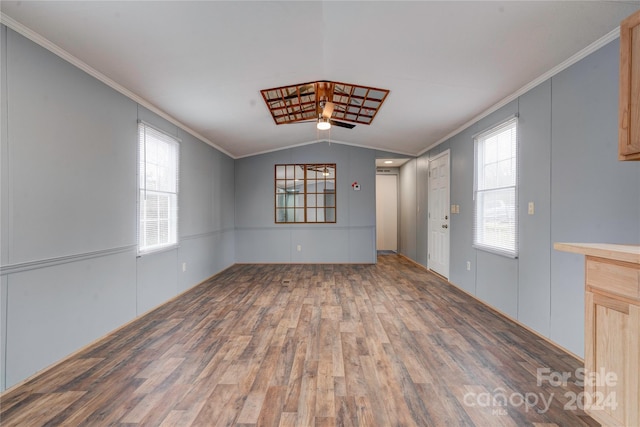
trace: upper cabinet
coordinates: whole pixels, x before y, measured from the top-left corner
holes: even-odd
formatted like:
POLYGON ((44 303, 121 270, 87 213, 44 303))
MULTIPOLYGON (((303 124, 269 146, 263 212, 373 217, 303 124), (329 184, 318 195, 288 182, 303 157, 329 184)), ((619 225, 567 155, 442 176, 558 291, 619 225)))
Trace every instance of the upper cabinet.
POLYGON ((619 124, 619 160, 640 160, 640 10, 623 20, 620 27, 620 47, 621 51, 620 66, 619 124))

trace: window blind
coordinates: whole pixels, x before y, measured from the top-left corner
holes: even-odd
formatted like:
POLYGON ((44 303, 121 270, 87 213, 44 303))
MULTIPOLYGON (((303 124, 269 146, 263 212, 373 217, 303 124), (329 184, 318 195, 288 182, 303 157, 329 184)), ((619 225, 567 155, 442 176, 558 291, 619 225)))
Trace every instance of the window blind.
POLYGON ((178 210, 179 143, 177 139, 140 121, 138 125, 139 138, 138 205, 139 213, 138 236, 138 250, 142 253, 165 248, 177 244, 178 210))
POLYGON ((473 233, 474 237, 474 247, 514 258, 518 256, 518 202, 517 179, 518 175, 517 136, 517 117, 514 117, 480 134, 475 137, 474 219, 473 233))

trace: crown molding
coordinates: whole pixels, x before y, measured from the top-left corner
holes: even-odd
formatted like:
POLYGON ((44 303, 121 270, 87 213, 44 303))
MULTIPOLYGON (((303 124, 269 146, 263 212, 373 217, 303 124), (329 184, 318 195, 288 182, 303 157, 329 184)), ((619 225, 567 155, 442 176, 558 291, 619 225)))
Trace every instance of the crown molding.
POLYGON ((221 152, 234 159, 238 158, 237 157, 200 134, 157 107, 145 99, 124 87, 71 54, 38 33, 32 30, 0 11, 0 23, 44 48, 115 90, 190 134, 221 152))
POLYGON ((463 131, 480 120, 523 95, 532 89, 588 56, 620 36, 620 26, 613 30, 553 68, 498 102, 431 145, 419 152, 416 156, 420 156, 463 131))

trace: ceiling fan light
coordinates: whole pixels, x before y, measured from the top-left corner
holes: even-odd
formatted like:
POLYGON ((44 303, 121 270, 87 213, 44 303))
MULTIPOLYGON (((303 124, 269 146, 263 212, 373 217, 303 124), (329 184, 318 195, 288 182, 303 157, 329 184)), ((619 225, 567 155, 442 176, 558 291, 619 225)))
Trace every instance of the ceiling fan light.
POLYGON ((320 130, 327 130, 331 128, 331 124, 327 118, 319 118, 317 124, 317 129, 320 130))

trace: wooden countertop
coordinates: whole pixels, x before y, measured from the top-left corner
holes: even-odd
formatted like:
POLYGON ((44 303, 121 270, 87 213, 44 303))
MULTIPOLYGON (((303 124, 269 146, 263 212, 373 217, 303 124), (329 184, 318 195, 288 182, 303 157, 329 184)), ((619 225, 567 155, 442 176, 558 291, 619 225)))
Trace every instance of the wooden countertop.
POLYGON ((621 261, 640 264, 640 245, 628 245, 599 243, 555 243, 554 247, 556 250, 575 253, 621 261))

